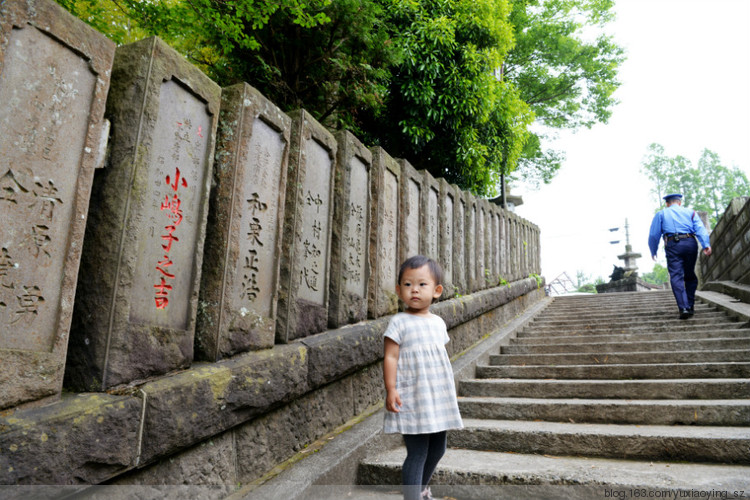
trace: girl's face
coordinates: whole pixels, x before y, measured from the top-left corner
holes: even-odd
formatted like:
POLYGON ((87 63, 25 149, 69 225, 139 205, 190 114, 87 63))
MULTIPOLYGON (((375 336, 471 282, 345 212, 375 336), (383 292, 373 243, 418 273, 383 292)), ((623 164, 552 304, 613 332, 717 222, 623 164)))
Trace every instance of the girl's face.
POLYGON ((426 265, 413 269, 406 269, 402 275, 400 283, 395 287, 399 298, 405 303, 407 312, 414 314, 428 314, 430 306, 434 299, 439 298, 442 293, 443 288, 441 284, 437 284, 432 276, 428 266, 426 265))

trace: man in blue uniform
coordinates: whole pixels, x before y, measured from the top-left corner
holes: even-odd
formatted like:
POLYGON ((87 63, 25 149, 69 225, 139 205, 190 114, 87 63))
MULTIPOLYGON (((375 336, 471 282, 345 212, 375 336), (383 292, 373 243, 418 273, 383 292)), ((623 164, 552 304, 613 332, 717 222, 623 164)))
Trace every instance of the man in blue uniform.
POLYGON ((696 236, 698 239, 706 256, 710 256, 712 252, 708 233, 699 216, 692 210, 682 207, 682 194, 671 194, 664 197, 667 207, 655 215, 652 222, 649 235, 649 245, 652 257, 655 261, 660 239, 663 235, 668 269, 671 285, 679 310, 679 319, 686 319, 694 314, 694 300, 698 282, 695 272, 695 267, 698 251, 696 236))

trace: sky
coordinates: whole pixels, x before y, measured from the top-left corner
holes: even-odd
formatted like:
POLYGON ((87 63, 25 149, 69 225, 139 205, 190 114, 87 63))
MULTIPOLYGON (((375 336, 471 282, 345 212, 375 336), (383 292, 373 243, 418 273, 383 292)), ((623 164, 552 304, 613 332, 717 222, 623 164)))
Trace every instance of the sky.
MULTIPOLYGON (((542 274, 549 283, 565 272, 575 283, 578 271, 593 280, 599 276, 608 281, 614 265, 622 266, 624 262, 616 257, 625 253, 625 225, 627 221, 632 249, 643 256, 636 262, 640 274, 652 271, 654 265, 647 243, 649 228, 657 203, 650 191, 652 184, 640 171, 650 143, 660 143, 668 156, 684 155, 695 165, 705 147, 718 154, 724 165, 738 167, 750 177, 750 0, 616 0, 617 20, 606 29, 626 51, 627 60, 622 64, 619 77, 621 85, 614 95, 620 100, 608 122, 573 133, 560 133, 554 144, 555 148, 565 151, 566 160, 552 182, 537 189, 515 188, 513 194, 523 196, 523 205, 516 207, 516 213, 541 227, 542 274)), ((662 245, 659 250, 657 262, 666 266, 662 245)))

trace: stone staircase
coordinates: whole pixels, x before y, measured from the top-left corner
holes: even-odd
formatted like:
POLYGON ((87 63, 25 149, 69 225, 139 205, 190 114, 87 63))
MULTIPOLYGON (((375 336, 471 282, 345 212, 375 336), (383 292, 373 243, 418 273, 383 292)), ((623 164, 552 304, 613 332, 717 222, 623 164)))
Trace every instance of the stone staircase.
MULTIPOLYGON (((671 291, 558 297, 485 366, 477 366, 475 379, 464 381, 459 385, 459 402, 466 429, 449 433, 449 447, 433 480, 433 494, 458 498, 500 498, 513 487, 533 485, 538 488, 572 484, 590 488, 593 497, 635 497, 647 490, 664 498, 665 490, 689 492, 741 491, 750 496, 750 324, 742 323, 705 304, 697 303, 695 317, 680 321, 671 291)), ((399 485, 404 449, 393 449, 368 458, 359 465, 359 483, 365 485, 399 485)))

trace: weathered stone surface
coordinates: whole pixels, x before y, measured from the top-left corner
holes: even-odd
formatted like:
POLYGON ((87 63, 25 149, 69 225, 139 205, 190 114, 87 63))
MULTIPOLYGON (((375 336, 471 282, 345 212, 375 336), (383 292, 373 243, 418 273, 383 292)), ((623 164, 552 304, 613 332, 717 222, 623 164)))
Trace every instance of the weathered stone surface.
POLYGON ((376 320, 349 326, 312 336, 301 341, 307 349, 309 383, 311 387, 316 387, 342 377, 376 361, 383 357, 383 344, 382 337, 390 318, 386 317, 376 320))
POLYGON ((66 379, 70 385, 80 389, 102 389, 186 367, 192 361, 196 311, 200 279, 214 142, 221 89, 158 38, 149 38, 117 49, 107 110, 113 129, 110 165, 96 174, 92 193, 91 212, 84 245, 66 379))
POLYGON ((282 231, 286 185, 288 151, 291 119, 253 88, 245 83, 223 89, 214 172, 215 185, 211 194, 196 332, 196 358, 214 361, 238 352, 272 347, 274 342, 282 231))
POLYGON ((420 204, 422 208, 421 215, 422 220, 421 225, 423 232, 421 253, 439 262, 440 254, 440 226, 439 221, 440 211, 440 186, 438 182, 427 170, 421 171, 422 177, 422 190, 420 204))
POLYGON ((475 203, 476 230, 475 234, 476 262, 477 283, 476 285, 477 289, 486 289, 489 285, 486 273, 486 264, 485 260, 487 235, 486 212, 486 200, 477 199, 475 203))
POLYGON ((104 104, 109 86, 114 44, 51 1, 29 2, 10 0, 0 4, 0 123, 4 132, 0 137, 0 363, 3 373, 0 377, 0 408, 59 394, 70 329, 74 297, 94 171, 98 153, 105 146, 104 104))
POLYGON ((474 292, 480 289, 480 277, 477 273, 477 232, 478 228, 477 219, 477 209, 476 200, 470 193, 463 191, 462 195, 464 210, 464 243, 466 278, 467 292, 474 292))
POLYGON ((138 447, 138 435, 141 413, 141 400, 133 397, 112 396, 104 394, 82 394, 66 396, 56 403, 42 407, 11 411, 0 416, 0 484, 93 484, 101 482, 135 465, 138 447))
POLYGON ((371 214, 370 178, 372 166, 372 153, 348 131, 341 131, 336 136, 338 144, 335 174, 331 259, 330 301, 328 326, 332 328, 364 320, 367 316, 368 287, 370 271, 369 249, 371 214))
POLYGON ((455 295, 457 289, 455 275, 454 256, 457 238, 454 215, 456 208, 456 189, 444 179, 442 177, 439 181, 439 214, 438 219, 440 239, 439 248, 438 259, 444 271, 443 288, 444 288, 442 299, 449 299, 455 295))
POLYGON ((201 441, 270 410, 307 392, 307 354, 304 346, 298 345, 278 346, 270 350, 242 354, 223 362, 195 366, 189 370, 145 384, 140 391, 145 399, 145 411, 141 462, 145 463, 201 441))
MULTIPOLYGON (((139 469, 118 478, 109 484, 120 486, 127 485, 168 485, 173 487, 177 485, 190 485, 195 486, 220 485, 224 488, 209 490, 219 498, 229 495, 236 487, 237 483, 233 433, 230 429, 230 431, 217 435, 191 448, 158 461, 145 469, 139 469), (223 492, 223 496, 217 495, 223 492)), ((116 491, 125 489, 115 488, 116 491)), ((159 493, 158 498, 164 497, 159 493)))
POLYGON ((468 293, 469 289, 468 281, 469 276, 466 259, 466 206, 466 200, 463 192, 456 187, 452 186, 455 193, 453 218, 454 222, 454 237, 455 243, 452 248, 453 258, 453 285, 455 294, 463 294, 468 293))
POLYGON ((324 387, 285 406, 236 429, 235 435, 238 471, 238 480, 243 483, 248 483, 260 477, 276 465, 290 458, 310 443, 341 425, 353 416, 353 397, 351 380, 347 379, 324 387))
POLYGON ((384 400, 385 394, 383 379, 382 363, 378 362, 362 369, 350 376, 353 390, 353 411, 352 416, 360 415, 377 404, 384 400))
POLYGON ((401 170, 400 199, 399 249, 400 253, 399 265, 409 257, 420 254, 423 248, 422 244, 424 229, 421 225, 422 219, 422 208, 420 203, 422 198, 423 184, 422 175, 415 170, 407 160, 398 159, 401 170))
POLYGON ((371 221, 369 257, 370 261, 370 277, 368 290, 369 318, 376 318, 397 312, 398 308, 398 298, 395 292, 400 253, 398 245, 399 241, 400 201, 399 190, 401 171, 399 164, 380 147, 371 148, 372 154, 371 189, 372 200, 371 207, 371 221))
POLYGON ((318 123, 304 110, 292 112, 292 131, 288 173, 278 308, 276 337, 278 342, 284 343, 325 330, 328 322, 331 233, 333 210, 334 165, 337 148, 335 138, 318 123))

